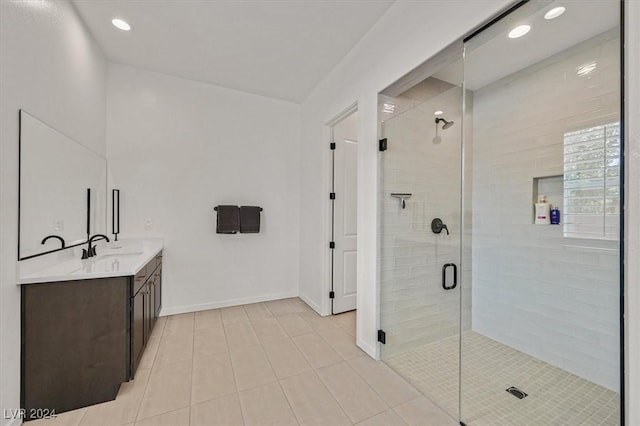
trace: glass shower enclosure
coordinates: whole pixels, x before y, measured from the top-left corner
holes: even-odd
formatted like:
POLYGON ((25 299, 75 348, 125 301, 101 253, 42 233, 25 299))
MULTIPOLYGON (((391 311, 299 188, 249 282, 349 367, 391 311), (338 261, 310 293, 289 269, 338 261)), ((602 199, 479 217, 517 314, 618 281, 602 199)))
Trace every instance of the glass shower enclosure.
POLYGON ((379 131, 387 149, 379 154, 379 234, 380 323, 386 337, 380 358, 455 419, 468 425, 501 424, 620 424, 621 416, 620 242, 622 145, 621 134, 620 2, 606 1, 587 2, 532 1, 520 4, 500 20, 454 44, 379 94, 379 131))

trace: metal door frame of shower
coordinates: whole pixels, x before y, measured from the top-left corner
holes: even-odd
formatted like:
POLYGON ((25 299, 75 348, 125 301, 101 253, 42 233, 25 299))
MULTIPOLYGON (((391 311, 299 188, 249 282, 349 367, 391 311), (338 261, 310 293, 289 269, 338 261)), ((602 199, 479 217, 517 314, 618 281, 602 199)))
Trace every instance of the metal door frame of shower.
MULTIPOLYGON (((619 0, 620 70, 620 141, 621 145, 620 186, 619 266, 619 354, 620 386, 619 390, 620 400, 620 424, 625 426, 626 416, 626 408, 627 382, 625 374, 625 365, 627 356, 625 350, 625 237, 625 192, 626 188, 625 175, 627 165, 626 148, 626 110, 627 94, 625 88, 625 54, 625 14, 626 0, 619 0)), ((454 62, 457 55, 463 55, 465 43, 478 36, 498 22, 503 22, 514 12, 521 7, 530 2, 530 0, 519 0, 508 6, 455 41, 379 92, 379 95, 394 97, 405 91, 434 74, 439 69, 454 62)), ((458 420, 462 426, 462 386, 459 390, 458 420)), ((461 214, 461 221, 460 268, 463 269, 462 243, 464 222, 461 214)), ((462 122, 463 128, 466 106, 464 84, 462 90, 462 122)), ((461 165, 464 174, 464 130, 462 130, 462 142, 461 165)), ((460 330, 460 374, 462 374, 462 334, 460 330)), ((461 290, 460 301, 460 327, 462 327, 463 303, 461 290)), ((378 308, 378 317, 379 329, 383 324, 379 305, 378 308)), ((464 208, 463 201, 464 188, 461 186, 461 209, 464 208)), ((545 0, 541 4, 550 4, 554 0, 545 0)), ((465 285, 461 276, 460 289, 465 285)), ((462 176, 460 185, 464 186, 464 177, 462 176)), ((378 256, 382 248, 378 246, 378 256)), ((379 138, 382 137, 379 125, 379 138)), ((379 293, 383 290, 379 287, 379 293)))

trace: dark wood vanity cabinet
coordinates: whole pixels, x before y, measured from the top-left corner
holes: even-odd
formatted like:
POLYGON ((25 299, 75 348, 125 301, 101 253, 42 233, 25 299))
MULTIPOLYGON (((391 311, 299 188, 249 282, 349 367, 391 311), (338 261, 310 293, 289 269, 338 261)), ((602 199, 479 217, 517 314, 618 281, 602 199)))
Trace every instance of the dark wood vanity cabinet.
POLYGON ((24 410, 25 420, 35 419, 42 415, 51 415, 115 399, 121 384, 133 378, 161 308, 162 251, 134 276, 128 276, 21 285, 21 406, 24 410))
POLYGON ((129 377, 133 378, 143 354, 143 353, 159 314, 161 307, 161 290, 162 252, 151 261, 137 274, 132 279, 132 297, 131 304, 132 310, 131 333, 131 360, 129 377))

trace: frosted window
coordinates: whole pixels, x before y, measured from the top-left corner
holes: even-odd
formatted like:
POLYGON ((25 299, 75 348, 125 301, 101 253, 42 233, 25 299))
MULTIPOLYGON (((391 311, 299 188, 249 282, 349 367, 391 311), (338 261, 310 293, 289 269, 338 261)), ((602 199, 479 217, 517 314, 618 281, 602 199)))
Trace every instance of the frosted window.
POLYGON ((564 134, 564 206, 563 229, 565 237, 611 239, 618 239, 620 200, 620 124, 617 122, 583 129, 564 134))

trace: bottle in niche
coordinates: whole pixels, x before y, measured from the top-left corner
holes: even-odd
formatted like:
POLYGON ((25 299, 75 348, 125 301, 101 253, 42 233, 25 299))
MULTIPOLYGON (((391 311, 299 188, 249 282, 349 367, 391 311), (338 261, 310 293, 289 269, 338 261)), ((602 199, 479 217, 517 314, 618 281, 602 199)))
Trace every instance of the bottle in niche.
POLYGON ((546 200, 546 195, 540 195, 537 202, 535 204, 535 219, 534 223, 541 225, 550 225, 550 204, 546 200))
POLYGON ((550 223, 554 225, 556 225, 560 224, 560 212, 557 205, 556 206, 552 206, 550 212, 550 223))

